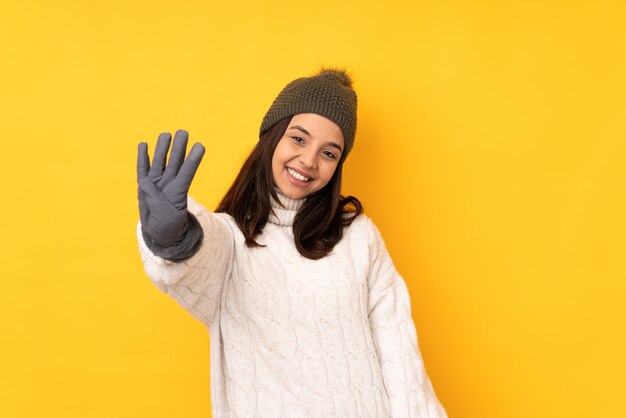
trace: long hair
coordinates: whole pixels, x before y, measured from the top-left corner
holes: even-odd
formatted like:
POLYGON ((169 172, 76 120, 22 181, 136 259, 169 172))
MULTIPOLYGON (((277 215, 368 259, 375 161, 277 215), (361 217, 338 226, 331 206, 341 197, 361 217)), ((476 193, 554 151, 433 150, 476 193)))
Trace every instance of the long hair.
MULTIPOLYGON (((232 216, 245 238, 247 247, 258 247, 265 246, 256 242, 256 237, 261 233, 268 220, 271 209, 270 196, 280 202, 275 190, 275 185, 272 172, 272 157, 277 146, 288 126, 291 118, 285 118, 275 124, 262 135, 240 170, 235 180, 217 207, 215 212, 223 212, 232 216)), ((341 158, 329 183, 323 188, 308 196, 296 214, 293 224, 294 239, 297 250, 304 257, 316 260, 328 255, 343 236, 343 228, 349 225, 364 211, 359 199, 352 196, 344 197, 340 195, 343 163, 345 159, 345 152, 341 158)))

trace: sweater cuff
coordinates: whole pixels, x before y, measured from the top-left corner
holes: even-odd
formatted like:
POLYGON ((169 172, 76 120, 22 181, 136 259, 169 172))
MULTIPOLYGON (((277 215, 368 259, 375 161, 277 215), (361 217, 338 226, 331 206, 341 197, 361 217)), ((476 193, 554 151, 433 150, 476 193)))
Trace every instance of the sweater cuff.
POLYGON ((187 211, 188 219, 188 228, 182 239, 178 242, 172 245, 163 245, 156 242, 142 229, 142 235, 147 247, 156 255, 170 261, 182 261, 191 257, 198 251, 201 246, 203 235, 203 230, 196 217, 187 211))

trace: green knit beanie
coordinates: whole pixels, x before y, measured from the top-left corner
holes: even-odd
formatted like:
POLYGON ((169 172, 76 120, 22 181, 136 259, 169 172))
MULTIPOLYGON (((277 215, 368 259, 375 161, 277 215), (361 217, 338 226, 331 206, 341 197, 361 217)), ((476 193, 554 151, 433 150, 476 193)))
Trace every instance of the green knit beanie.
POLYGON ((345 145, 344 155, 347 156, 353 145, 356 130, 357 118, 357 96, 352 87, 352 80, 344 69, 322 68, 315 76, 299 78, 287 84, 272 103, 261 124, 260 135, 262 135, 278 121, 302 113, 313 113, 323 116, 337 124, 341 129, 344 137, 345 145))

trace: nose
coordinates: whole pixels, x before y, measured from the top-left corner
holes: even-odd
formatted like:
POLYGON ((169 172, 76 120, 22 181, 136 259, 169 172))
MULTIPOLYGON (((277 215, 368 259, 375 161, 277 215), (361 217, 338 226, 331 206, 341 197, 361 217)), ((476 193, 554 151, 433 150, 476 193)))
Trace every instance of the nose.
POLYGON ((317 162, 317 158, 316 151, 312 148, 314 147, 309 147, 308 149, 302 150, 302 151, 299 158, 304 167, 311 168, 316 168, 317 162))

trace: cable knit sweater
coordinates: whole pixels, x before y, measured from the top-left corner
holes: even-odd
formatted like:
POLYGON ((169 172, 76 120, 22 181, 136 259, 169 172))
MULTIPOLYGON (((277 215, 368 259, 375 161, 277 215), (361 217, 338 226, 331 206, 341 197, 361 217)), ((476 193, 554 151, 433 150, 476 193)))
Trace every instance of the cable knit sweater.
POLYGON ((273 212, 257 241, 267 247, 247 248, 243 235, 230 215, 210 212, 192 198, 188 197, 188 211, 198 219, 204 235, 198 250, 189 258, 176 262, 155 255, 145 241, 138 223, 137 236, 145 271, 155 285, 207 326, 210 333, 210 353, 212 414, 214 418, 247 417, 376 417, 447 418, 446 412, 437 399, 423 363, 411 314, 410 299, 405 283, 396 270, 377 228, 364 213, 344 230, 344 236, 329 255, 317 261, 302 257, 295 248, 292 227, 296 212, 304 200, 293 200, 279 193, 284 209, 272 199, 273 212))

